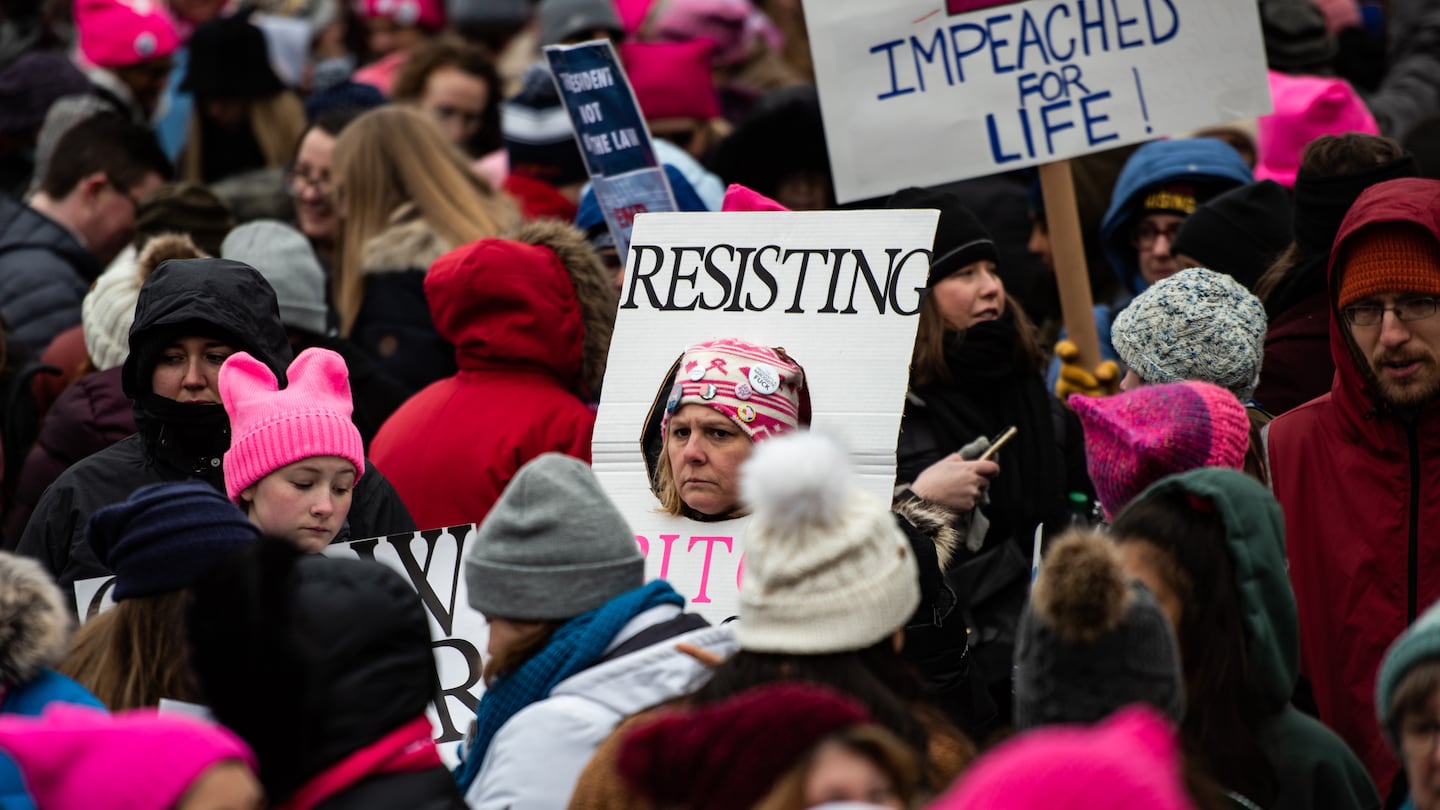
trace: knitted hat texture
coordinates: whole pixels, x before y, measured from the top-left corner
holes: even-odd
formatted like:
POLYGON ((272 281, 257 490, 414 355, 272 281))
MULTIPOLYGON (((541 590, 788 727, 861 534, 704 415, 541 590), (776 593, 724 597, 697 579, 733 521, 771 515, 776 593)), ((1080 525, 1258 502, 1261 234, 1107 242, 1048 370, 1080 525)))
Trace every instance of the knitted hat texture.
POLYGON ((999 253, 991 235, 977 217, 952 193, 911 187, 900 190, 886 200, 884 207, 890 209, 937 209, 940 214, 933 243, 931 265, 927 285, 931 287, 956 271, 972 263, 983 260, 999 263, 999 253))
POLYGON ((1174 733, 1162 716, 1148 707, 1136 706, 1123 709, 1096 726, 1052 726, 1022 734, 991 750, 968 769, 955 787, 929 807, 933 810, 968 810, 972 808, 1004 808, 1008 810, 1077 810, 1102 807, 1111 810, 1195 810, 1184 788, 1181 751, 1174 733))
POLYGON ((110 69, 129 66, 169 55, 177 49, 180 43, 174 24, 164 5, 156 0, 78 0, 75 5, 75 21, 81 53, 87 61, 99 67, 110 69))
POLYGON ((562 103, 548 68, 542 64, 530 67, 522 77, 520 91, 501 104, 501 122, 502 136, 512 173, 545 182, 556 187, 582 182, 588 179, 586 164, 578 146, 570 118, 562 103))
POLYGON ((1343 269, 1336 303, 1341 309, 1364 298, 1389 292, 1418 293, 1440 295, 1440 244, 1423 226, 1402 222, 1384 222, 1365 227, 1346 239, 1342 260, 1343 269))
POLYGON ((1014 708, 1016 727, 1023 729, 1059 723, 1094 723, 1127 704, 1141 702, 1154 706, 1177 724, 1185 717, 1184 688, 1177 645, 1168 620, 1149 591, 1126 576, 1113 542, 1097 534, 1077 533, 1060 537, 1047 553, 1021 618, 1015 651, 1014 708))
POLYGON ((627 42, 620 46, 619 53, 643 115, 649 120, 676 118, 709 120, 721 116, 719 96, 716 91, 711 67, 713 44, 709 38, 684 42, 627 42))
POLYGON ((157 810, 175 807, 199 776, 212 766, 233 759, 255 770, 256 760, 247 745, 227 729, 189 716, 157 713, 154 709, 137 710, 111 715, 96 709, 55 702, 39 717, 11 714, 0 715, 0 749, 16 763, 35 806, 52 810, 81 810, 99 806, 157 810), (104 802, 97 802, 96 790, 104 790, 104 802))
POLYGON ((1244 408, 1232 393, 1207 382, 1190 381, 1146 386, 1109 397, 1097 398, 1072 395, 1068 402, 1081 421, 1086 445, 1087 467, 1106 515, 1114 516, 1147 487, 1165 477, 1201 467, 1242 468, 1249 441, 1249 421, 1244 408))
POLYGON ((1174 238, 1171 251, 1178 256, 1183 254, 1199 261, 1205 266, 1234 278, 1247 289, 1252 288, 1261 275, 1290 244, 1293 238, 1290 196, 1286 189, 1273 181, 1265 180, 1232 189, 1199 205, 1181 225, 1174 238))
POLYGON ((137 490, 124 501, 100 509, 89 518, 85 529, 87 541, 100 561, 115 574, 114 600, 173 592, 185 588, 214 565, 251 546, 259 537, 259 529, 231 502, 204 481, 192 480, 151 484, 137 490))
POLYGON ((351 420, 353 409, 347 368, 341 355, 327 349, 311 348, 301 352, 287 369, 288 387, 280 391, 275 375, 268 366, 243 351, 230 356, 220 370, 219 388, 230 422, 233 438, 223 462, 228 497, 237 502, 245 489, 274 471, 302 459, 319 456, 339 456, 355 465, 357 482, 366 469, 361 435, 351 420))
POLYGON ((569 456, 547 452, 521 467, 479 527, 478 535, 464 562, 470 605, 485 615, 527 620, 565 620, 579 616, 644 583, 644 560, 630 526, 600 487, 588 465, 569 456))
POLYGON ((696 810, 724 810, 753 807, 774 788, 775 783, 827 737, 870 720, 868 713, 856 700, 828 688, 800 682, 783 682, 748 689, 720 702, 687 710, 669 712, 626 733, 617 761, 618 772, 634 791, 661 806, 687 807, 696 810))
POLYGON ((276 291, 282 322, 288 327, 302 330, 317 335, 324 335, 327 331, 326 276, 308 240, 295 228, 275 220, 257 220, 237 227, 226 236, 220 248, 222 257, 243 262, 256 268, 276 291))
POLYGON ((753 511, 746 537, 746 563, 739 596, 741 621, 736 636, 741 649, 757 652, 819 654, 860 650, 880 642, 906 623, 920 601, 917 561, 886 503, 877 502, 860 489, 845 451, 830 438, 807 431, 756 444, 750 459, 741 467, 741 493, 753 511))
POLYGON ((781 349, 762 347, 733 337, 693 345, 685 351, 666 403, 661 428, 663 435, 671 415, 683 405, 698 404, 711 408, 731 419, 753 442, 767 439, 809 424, 811 415, 809 393, 803 369, 781 349))
POLYGON ((1160 281, 1140 294, 1116 316, 1111 331, 1112 343, 1123 362, 1148 384, 1200 379, 1227 388, 1241 400, 1250 398, 1259 382, 1268 321, 1263 304, 1233 277, 1204 268, 1190 268, 1160 281))
POLYGON ((1398 751, 1399 741, 1393 737, 1392 730, 1387 722, 1391 703, 1401 682, 1409 671, 1420 664, 1440 658, 1440 603, 1436 603, 1419 616, 1415 622, 1394 641, 1384 656, 1376 678, 1376 695, 1375 706, 1379 723, 1391 746, 1398 751))

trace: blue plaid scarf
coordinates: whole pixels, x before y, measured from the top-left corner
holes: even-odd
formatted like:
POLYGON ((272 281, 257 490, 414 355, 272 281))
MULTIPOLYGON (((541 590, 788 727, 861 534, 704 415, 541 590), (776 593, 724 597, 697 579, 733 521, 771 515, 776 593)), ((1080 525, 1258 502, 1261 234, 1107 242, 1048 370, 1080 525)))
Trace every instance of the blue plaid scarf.
POLYGON ((601 657, 616 635, 628 622, 644 611, 665 604, 684 605, 684 599, 665 580, 655 580, 642 587, 622 594, 597 608, 568 621, 557 630, 546 647, 511 674, 499 678, 485 691, 477 710, 475 733, 463 760, 456 769, 455 775, 462 794, 467 791, 476 778, 493 737, 509 719, 528 706, 545 698, 563 680, 588 668, 601 657))

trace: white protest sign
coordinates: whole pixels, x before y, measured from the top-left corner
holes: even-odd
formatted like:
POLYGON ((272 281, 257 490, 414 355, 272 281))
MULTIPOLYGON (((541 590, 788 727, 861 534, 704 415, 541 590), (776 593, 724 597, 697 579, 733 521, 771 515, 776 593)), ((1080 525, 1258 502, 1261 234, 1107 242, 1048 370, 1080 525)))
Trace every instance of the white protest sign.
POLYGON ((892 496, 896 445, 917 321, 926 282, 937 211, 889 211, 650 213, 637 218, 594 434, 592 456, 595 475, 637 534, 649 577, 663 577, 690 600, 691 608, 716 622, 737 614, 747 518, 703 523, 661 513, 647 476, 640 438, 655 398, 670 390, 669 368, 689 345, 727 336, 785 350, 805 370, 813 411, 812 427, 838 437, 847 447, 866 492, 888 504, 892 496))
POLYGON ((77 615, 81 624, 114 607, 113 589, 116 578, 112 575, 107 576, 77 580, 73 584, 77 615))
POLYGON ((976 4, 956 0, 804 0, 837 198, 842 202, 889 194, 901 187, 954 181, 1055 161, 1188 130, 1268 113, 1271 108, 1261 30, 1255 0, 1037 0, 958 14, 976 4))
POLYGON ((487 646, 488 629, 482 615, 469 606, 463 570, 464 553, 476 537, 474 524, 330 545, 323 553, 328 556, 378 561, 400 572, 419 594, 428 618, 439 677, 438 693, 427 710, 443 760, 452 767, 458 762, 458 745, 468 730, 484 691, 480 653, 487 646))

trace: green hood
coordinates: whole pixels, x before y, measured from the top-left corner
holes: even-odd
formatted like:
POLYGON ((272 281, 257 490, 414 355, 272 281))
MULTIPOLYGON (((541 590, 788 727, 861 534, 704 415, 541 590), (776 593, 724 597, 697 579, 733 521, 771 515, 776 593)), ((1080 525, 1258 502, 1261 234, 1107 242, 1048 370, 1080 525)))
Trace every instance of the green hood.
POLYGON ((1288 578, 1281 507, 1267 489, 1249 476, 1229 469, 1205 468, 1165 478, 1137 497, 1137 503, 1159 493, 1182 492, 1213 502, 1224 522, 1227 545, 1232 557, 1243 614, 1252 684, 1258 697, 1278 711, 1290 701, 1298 677, 1299 651, 1296 601, 1288 578))

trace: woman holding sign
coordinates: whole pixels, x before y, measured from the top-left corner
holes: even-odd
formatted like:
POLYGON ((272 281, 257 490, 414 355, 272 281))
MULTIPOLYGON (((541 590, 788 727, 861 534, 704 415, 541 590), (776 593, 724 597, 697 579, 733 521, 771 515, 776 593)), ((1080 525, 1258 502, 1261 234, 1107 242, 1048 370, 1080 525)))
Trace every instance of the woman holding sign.
POLYGON ((897 450, 897 488, 904 503, 916 498, 958 511, 959 542, 942 552, 941 561, 965 608, 976 666, 1001 708, 998 720, 1008 720, 1011 660, 1016 625, 1030 582, 1032 537, 1040 526, 1047 535, 1063 529, 1071 521, 1067 494, 1079 491, 1088 500, 1093 492, 1086 473, 1082 430, 1073 416, 1046 388, 1040 374, 1045 360, 1028 317, 1006 293, 997 271, 998 250, 979 220, 951 194, 906 188, 889 198, 888 208, 938 208, 940 213, 925 301, 920 316, 911 371, 911 382, 897 450), (949 487, 935 488, 931 481, 939 470, 951 473, 949 487), (1013 427, 1011 438, 996 450, 988 446, 1013 427))

